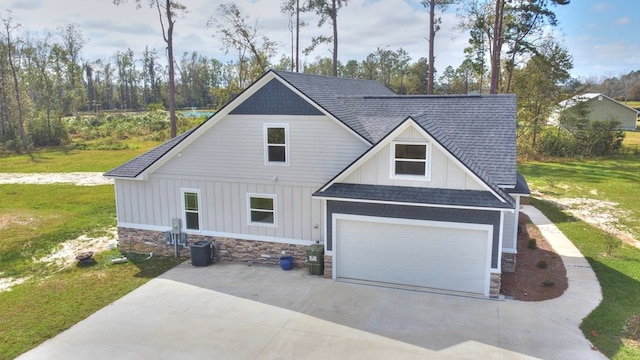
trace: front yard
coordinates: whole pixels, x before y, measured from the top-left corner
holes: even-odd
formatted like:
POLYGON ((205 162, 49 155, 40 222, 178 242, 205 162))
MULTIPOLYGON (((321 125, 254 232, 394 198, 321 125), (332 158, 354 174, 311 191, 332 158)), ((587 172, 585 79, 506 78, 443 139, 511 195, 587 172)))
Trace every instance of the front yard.
POLYGON ((622 157, 607 159, 548 162, 528 162, 520 165, 519 170, 527 179, 532 190, 532 204, 542 210, 581 251, 595 271, 603 291, 603 301, 597 309, 584 319, 581 328, 587 338, 608 357, 614 359, 640 359, 640 347, 638 341, 640 326, 637 315, 640 315, 640 252, 637 241, 640 237, 640 178, 640 155, 631 153, 622 157))

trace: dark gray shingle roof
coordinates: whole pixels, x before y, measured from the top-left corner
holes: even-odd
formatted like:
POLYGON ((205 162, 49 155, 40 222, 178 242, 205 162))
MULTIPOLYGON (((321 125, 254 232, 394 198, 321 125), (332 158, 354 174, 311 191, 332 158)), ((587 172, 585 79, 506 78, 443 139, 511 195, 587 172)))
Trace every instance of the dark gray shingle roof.
POLYGON ((514 208, 511 204, 502 202, 489 192, 485 191, 463 190, 431 188, 415 187, 387 186, 343 183, 335 183, 325 190, 321 192, 317 192, 312 195, 329 198, 366 200, 386 202, 423 204, 436 205, 445 205, 479 207, 486 208, 514 208))
POLYGON ((281 78, 314 101, 323 108, 341 121, 347 126, 368 140, 372 138, 365 127, 359 120, 356 114, 349 108, 349 104, 345 104, 340 98, 344 97, 357 95, 362 96, 368 95, 375 96, 395 96, 394 92, 376 81, 370 80, 351 79, 291 72, 279 71, 273 71, 281 78))

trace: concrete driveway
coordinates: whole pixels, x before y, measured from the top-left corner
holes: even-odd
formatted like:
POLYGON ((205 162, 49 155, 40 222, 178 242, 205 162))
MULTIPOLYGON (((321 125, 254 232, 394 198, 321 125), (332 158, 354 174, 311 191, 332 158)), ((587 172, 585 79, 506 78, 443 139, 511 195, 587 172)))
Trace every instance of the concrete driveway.
POLYGON ((413 359, 605 359, 600 353, 593 350, 578 328, 580 321, 599 303, 599 288, 587 263, 586 271, 579 255, 574 260, 580 263, 573 268, 571 256, 565 259, 570 280, 569 290, 560 298, 542 302, 499 301, 332 281, 308 274, 306 269, 284 271, 277 267, 260 266, 221 262, 207 267, 192 267, 187 261, 92 315, 61 334, 24 354, 18 359, 139 359, 143 358, 168 359, 413 359))

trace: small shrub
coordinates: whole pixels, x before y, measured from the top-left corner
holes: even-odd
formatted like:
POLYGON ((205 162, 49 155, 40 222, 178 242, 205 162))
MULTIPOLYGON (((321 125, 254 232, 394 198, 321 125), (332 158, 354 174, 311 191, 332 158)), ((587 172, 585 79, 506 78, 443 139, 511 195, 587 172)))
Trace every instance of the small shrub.
POLYGON ((553 286, 555 285, 554 281, 550 280, 544 280, 543 285, 548 287, 553 286))
POLYGON ((625 331, 632 339, 636 340, 640 340, 640 315, 635 313, 631 313, 627 318, 625 325, 625 331))
POLYGON ((530 249, 536 249, 537 247, 537 242, 535 238, 532 238, 528 240, 528 245, 526 246, 530 249))
POLYGON ((548 265, 546 261, 545 260, 542 260, 538 261, 536 266, 541 269, 546 269, 548 265))

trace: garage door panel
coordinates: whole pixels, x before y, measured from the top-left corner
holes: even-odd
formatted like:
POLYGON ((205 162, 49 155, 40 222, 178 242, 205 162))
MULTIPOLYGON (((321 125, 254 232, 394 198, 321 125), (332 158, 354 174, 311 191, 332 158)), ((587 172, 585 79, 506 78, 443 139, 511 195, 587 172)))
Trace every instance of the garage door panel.
POLYGON ((336 224, 336 263, 337 277, 366 280, 480 293, 485 293, 488 258, 488 237, 487 230, 453 228, 444 226, 434 226, 432 222, 421 224, 397 224, 386 222, 378 222, 371 220, 337 219, 336 224))

